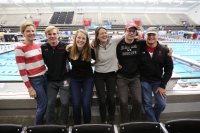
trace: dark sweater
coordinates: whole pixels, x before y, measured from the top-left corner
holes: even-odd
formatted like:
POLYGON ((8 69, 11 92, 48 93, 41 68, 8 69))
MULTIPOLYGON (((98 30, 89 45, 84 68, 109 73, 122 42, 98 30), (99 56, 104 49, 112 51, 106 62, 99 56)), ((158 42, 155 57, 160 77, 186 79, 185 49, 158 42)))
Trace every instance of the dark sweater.
POLYGON ((133 43, 129 44, 126 43, 125 40, 124 38, 122 41, 121 40, 117 47, 117 56, 119 64, 123 67, 120 69, 119 69, 117 73, 123 76, 128 78, 132 78, 139 74, 139 67, 138 69, 139 61, 140 45, 139 46, 138 42, 134 41, 133 43))
POLYGON ((93 72, 91 64, 91 61, 82 61, 80 55, 79 58, 76 60, 74 60, 70 59, 70 60, 72 67, 71 71, 70 72, 70 77, 73 78, 79 79, 82 78, 89 78, 93 76, 93 72))
POLYGON ((47 80, 50 81, 60 81, 65 79, 68 75, 67 71, 66 66, 68 55, 66 51, 65 50, 66 44, 59 42, 59 43, 54 49, 49 45, 51 44, 46 43, 41 46, 43 58, 46 65, 48 69, 47 74, 47 80))
POLYGON ((153 53, 153 57, 151 58, 149 53, 146 48, 146 43, 145 41, 143 46, 142 44, 141 50, 141 54, 140 59, 141 59, 140 64, 140 71, 141 81, 144 81, 152 83, 157 81, 161 81, 160 87, 165 88, 166 85, 170 78, 171 78, 173 69, 173 62, 171 56, 168 55, 168 48, 167 48, 163 46, 158 43, 158 44, 153 53))

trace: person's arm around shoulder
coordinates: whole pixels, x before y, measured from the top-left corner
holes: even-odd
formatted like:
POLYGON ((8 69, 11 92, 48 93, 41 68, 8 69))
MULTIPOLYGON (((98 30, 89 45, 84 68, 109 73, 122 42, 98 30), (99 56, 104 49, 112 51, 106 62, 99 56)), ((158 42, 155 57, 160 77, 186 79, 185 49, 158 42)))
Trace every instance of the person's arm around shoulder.
POLYGON ((94 39, 90 41, 90 46, 93 50, 95 46, 95 42, 94 44, 95 40, 94 39))
POLYGON ((125 37, 125 35, 121 35, 123 36, 112 36, 114 37, 110 38, 110 41, 113 41, 117 46, 121 40, 122 41, 125 37))
POLYGON ((66 45, 65 51, 66 50, 68 53, 70 51, 73 45, 74 44, 70 44, 66 45))
POLYGON ((173 50, 174 49, 170 48, 168 44, 164 43, 161 41, 160 40, 159 44, 166 47, 166 49, 167 47, 169 51, 168 54, 170 56, 172 56, 173 50))

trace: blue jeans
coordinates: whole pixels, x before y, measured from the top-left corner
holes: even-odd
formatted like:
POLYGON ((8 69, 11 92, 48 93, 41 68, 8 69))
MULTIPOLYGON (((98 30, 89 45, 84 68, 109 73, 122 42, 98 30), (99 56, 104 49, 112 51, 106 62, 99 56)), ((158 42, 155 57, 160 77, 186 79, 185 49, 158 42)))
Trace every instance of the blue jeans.
POLYGON ((91 119, 91 101, 92 95, 94 84, 94 80, 93 78, 77 79, 72 78, 70 82, 71 95, 72 99, 73 109, 73 114, 74 124, 81 124, 81 107, 83 107, 83 117, 84 123, 90 123, 91 119))
POLYGON ((35 99, 37 103, 36 110, 36 112, 35 125, 39 125, 43 124, 43 121, 46 110, 47 104, 47 98, 45 90, 46 92, 46 80, 45 76, 38 76, 36 77, 29 77, 29 79, 33 88, 35 89, 37 96, 35 99))
POLYGON ((58 123, 61 124, 65 125, 68 121, 69 105, 69 85, 63 83, 66 82, 70 82, 66 80, 61 80, 63 81, 48 81, 47 84, 47 95, 48 99, 47 114, 47 124, 56 124, 56 116, 57 116, 55 112, 56 102, 58 93, 58 91, 60 96, 61 108, 59 114, 58 123))
POLYGON ((159 92, 157 93, 155 93, 155 92, 159 86, 160 84, 160 82, 156 82, 152 83, 141 81, 142 89, 143 103, 147 118, 148 121, 155 122, 159 122, 160 115, 164 110, 166 106, 166 98, 164 99, 160 96, 159 92), (152 92, 154 95, 155 103, 153 107, 152 92))

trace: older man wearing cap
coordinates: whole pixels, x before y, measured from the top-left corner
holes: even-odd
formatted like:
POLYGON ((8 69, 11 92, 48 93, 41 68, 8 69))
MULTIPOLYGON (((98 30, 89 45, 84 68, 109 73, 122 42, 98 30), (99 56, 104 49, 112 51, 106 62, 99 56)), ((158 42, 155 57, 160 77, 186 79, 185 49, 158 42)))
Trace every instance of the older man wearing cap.
POLYGON ((142 89, 143 103, 147 118, 148 121, 157 122, 159 122, 160 115, 165 108, 166 104, 166 92, 165 88, 167 83, 170 79, 172 75, 173 67, 173 62, 171 56, 168 55, 169 51, 169 49, 163 45, 160 45, 158 41, 158 31, 156 27, 151 27, 147 30, 146 35, 147 33, 146 43, 142 43, 145 45, 141 45, 141 53, 140 57, 141 61, 140 62, 140 72, 142 89), (152 97, 152 93, 154 94, 155 102, 154 106, 153 107, 152 97))
POLYGON ((137 26, 133 23, 128 23, 125 27, 125 38, 122 39, 118 45, 116 50, 117 54, 118 61, 121 69, 118 70, 117 75, 117 83, 118 93, 120 104, 121 123, 122 122, 126 122, 130 121, 129 117, 130 118, 135 121, 140 121, 142 117, 142 106, 141 87, 139 73, 139 67, 138 69, 139 63, 139 58, 140 46, 135 39, 134 39, 137 34, 137 26), (131 115, 132 114, 134 114, 130 117, 129 115, 128 104, 128 97, 129 93, 131 95, 132 111, 131 115))

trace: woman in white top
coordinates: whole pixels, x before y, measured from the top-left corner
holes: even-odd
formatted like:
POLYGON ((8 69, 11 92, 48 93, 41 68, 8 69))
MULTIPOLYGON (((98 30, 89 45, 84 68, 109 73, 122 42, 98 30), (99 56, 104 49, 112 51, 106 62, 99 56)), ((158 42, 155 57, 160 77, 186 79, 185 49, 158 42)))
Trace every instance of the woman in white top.
POLYGON ((100 112, 101 120, 102 123, 106 123, 108 122, 112 124, 114 122, 115 110, 115 100, 116 80, 116 72, 118 69, 118 62, 116 56, 116 49, 117 45, 121 38, 109 38, 107 31, 104 27, 97 27, 95 31, 95 40, 93 41, 95 57, 95 68, 94 77, 95 85, 99 101, 99 108, 100 112), (107 110, 108 112, 108 119, 107 116, 107 110))

